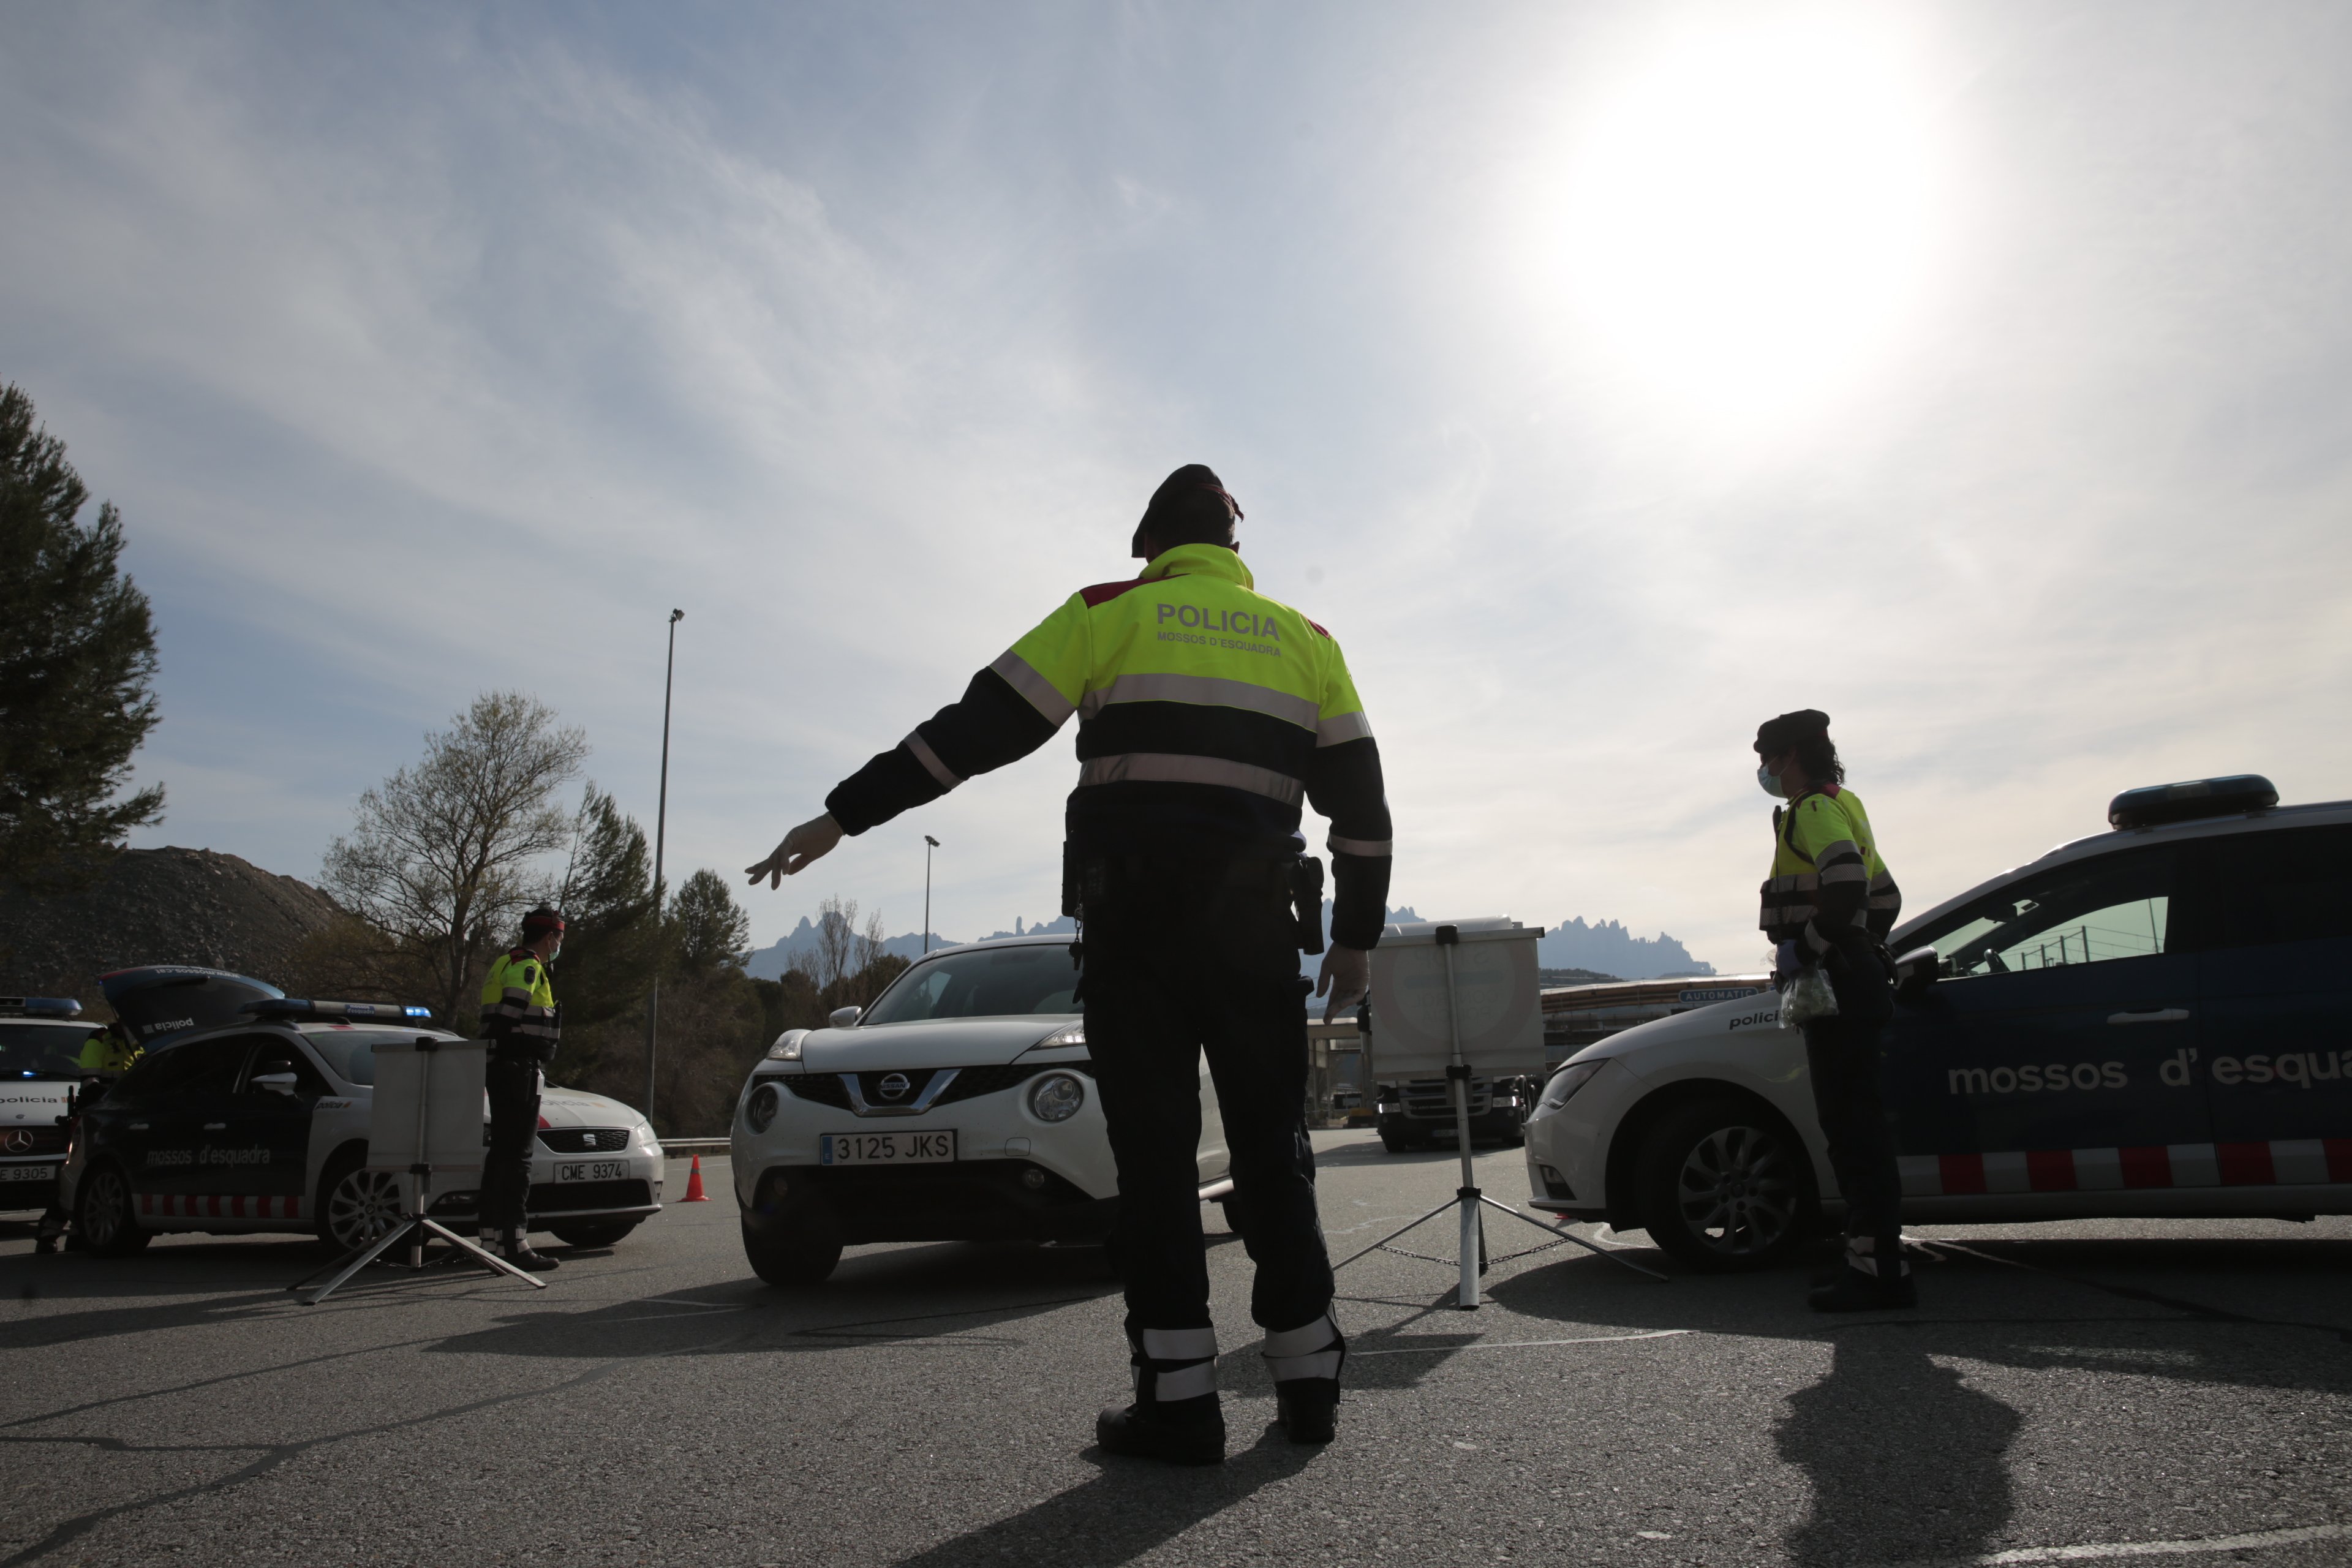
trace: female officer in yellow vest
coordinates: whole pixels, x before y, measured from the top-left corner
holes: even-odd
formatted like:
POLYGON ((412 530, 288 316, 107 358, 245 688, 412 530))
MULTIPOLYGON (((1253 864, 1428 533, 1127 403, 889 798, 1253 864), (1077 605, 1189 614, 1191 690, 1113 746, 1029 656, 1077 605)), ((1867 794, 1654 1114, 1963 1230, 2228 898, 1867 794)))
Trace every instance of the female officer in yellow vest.
POLYGON ((1847 1206, 1845 1264, 1836 1282, 1812 1291, 1811 1305, 1828 1312, 1916 1305, 1916 1291, 1900 1247, 1901 1189, 1893 1136, 1881 1098, 1879 1035, 1892 1014, 1892 977, 1883 946, 1899 914, 1901 896, 1880 854, 1862 801, 1843 786, 1844 769, 1829 737, 1827 714, 1809 709, 1780 715, 1760 726, 1755 743, 1761 787, 1788 803, 1774 811, 1775 847, 1770 875, 1762 886, 1760 926, 1779 945, 1777 970, 1784 977, 1815 965, 1828 976, 1838 1003, 1837 1014, 1803 1024, 1810 1077, 1832 1170, 1847 1206))

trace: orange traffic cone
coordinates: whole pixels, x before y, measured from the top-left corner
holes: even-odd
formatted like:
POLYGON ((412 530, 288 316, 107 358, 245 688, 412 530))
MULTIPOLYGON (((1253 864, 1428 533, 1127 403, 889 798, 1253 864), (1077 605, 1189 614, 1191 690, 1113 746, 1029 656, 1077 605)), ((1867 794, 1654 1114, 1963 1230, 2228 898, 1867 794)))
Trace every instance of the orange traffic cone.
POLYGON ((692 1157, 688 1184, 682 1201, 689 1203, 709 1201, 704 1188, 698 1154, 692 1157))

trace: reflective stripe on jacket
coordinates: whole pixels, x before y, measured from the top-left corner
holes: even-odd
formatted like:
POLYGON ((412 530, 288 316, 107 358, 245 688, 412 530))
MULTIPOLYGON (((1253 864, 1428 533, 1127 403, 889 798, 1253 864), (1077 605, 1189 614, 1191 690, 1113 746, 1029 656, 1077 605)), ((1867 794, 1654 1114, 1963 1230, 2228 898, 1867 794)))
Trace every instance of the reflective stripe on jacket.
POLYGON ((1260 595, 1238 553, 1218 545, 1189 544, 1161 553, 1135 580, 1083 588, 972 680, 964 696, 842 784, 826 798, 827 811, 853 836, 1034 750, 1076 715, 1079 779, 1067 802, 1066 834, 1079 857, 1200 855, 1275 859, 1304 853, 1300 808, 1307 803, 1330 820, 1335 887, 1333 938, 1349 946, 1373 946, 1384 919, 1392 833, 1376 743, 1336 639, 1296 609, 1260 595))
POLYGON ((523 946, 505 953, 492 965, 481 992, 480 1024, 482 1037, 495 1047, 510 1041, 545 1061, 554 1054, 559 1036, 556 1010, 548 967, 531 949, 523 946))
MULTIPOLYGON (((1902 895, 1878 852, 1864 806, 1853 792, 1835 785, 1802 795, 1789 806, 1775 811, 1775 848, 1770 875, 1762 885, 1759 926, 1776 941, 1797 937, 1820 912, 1824 902, 1852 911, 1850 917, 1832 922, 1864 928, 1874 940, 1884 941, 1898 920, 1902 895), (1825 889, 1854 888, 1863 897, 1824 897, 1825 889)), ((1807 937, 1816 950, 1826 944, 1812 939, 1822 929, 1817 925, 1807 937)))

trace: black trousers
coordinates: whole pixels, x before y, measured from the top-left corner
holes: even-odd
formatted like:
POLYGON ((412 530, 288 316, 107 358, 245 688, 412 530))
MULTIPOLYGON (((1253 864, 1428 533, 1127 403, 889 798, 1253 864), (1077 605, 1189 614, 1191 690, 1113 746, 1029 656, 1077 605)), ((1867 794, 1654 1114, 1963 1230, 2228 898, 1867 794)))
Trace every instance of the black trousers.
POLYGON ((1083 935, 1085 1024, 1120 1186, 1119 1247, 1130 1334, 1211 1324, 1199 1198, 1200 1059, 1205 1050, 1231 1152, 1234 1214, 1254 1268, 1253 1318, 1269 1331, 1302 1327, 1329 1309, 1334 1281, 1320 1226, 1306 1116, 1307 1047, 1297 936, 1287 889, 1264 867, 1212 863, 1136 872, 1087 897, 1083 935))
POLYGON ((1841 1013, 1803 1024, 1810 1078, 1832 1171, 1848 1206, 1846 1232, 1849 1237, 1872 1237, 1879 1258, 1899 1258, 1901 1187, 1895 1140, 1882 1093, 1880 1037, 1892 1011, 1890 979, 1870 945, 1858 942, 1843 946, 1828 969, 1841 1013))
POLYGON ((490 1110, 490 1138, 485 1155, 479 1213, 479 1226, 492 1230, 522 1229, 525 1226, 531 1145, 536 1132, 542 1079, 538 1063, 524 1058, 493 1058, 486 1066, 485 1078, 490 1110))

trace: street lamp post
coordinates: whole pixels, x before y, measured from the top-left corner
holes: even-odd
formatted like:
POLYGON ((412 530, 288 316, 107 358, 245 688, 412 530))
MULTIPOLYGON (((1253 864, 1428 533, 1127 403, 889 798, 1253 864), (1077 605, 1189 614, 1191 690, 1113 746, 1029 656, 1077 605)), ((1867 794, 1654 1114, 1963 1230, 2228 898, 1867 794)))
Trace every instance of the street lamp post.
POLYGON ((923 838, 927 846, 924 915, 921 951, 927 954, 930 930, 930 894, 932 853, 940 845, 939 840, 926 834, 923 838))
MULTIPOLYGON (((671 700, 674 673, 676 625, 683 618, 684 610, 674 608, 668 618, 668 649, 666 666, 664 711, 656 826, 654 913, 657 933, 665 914, 664 853, 666 837, 667 780, 671 718, 671 700)), ((646 1033, 647 1079, 645 1112, 649 1123, 654 1114, 661 952, 657 945, 656 961, 649 999, 646 1033)))

